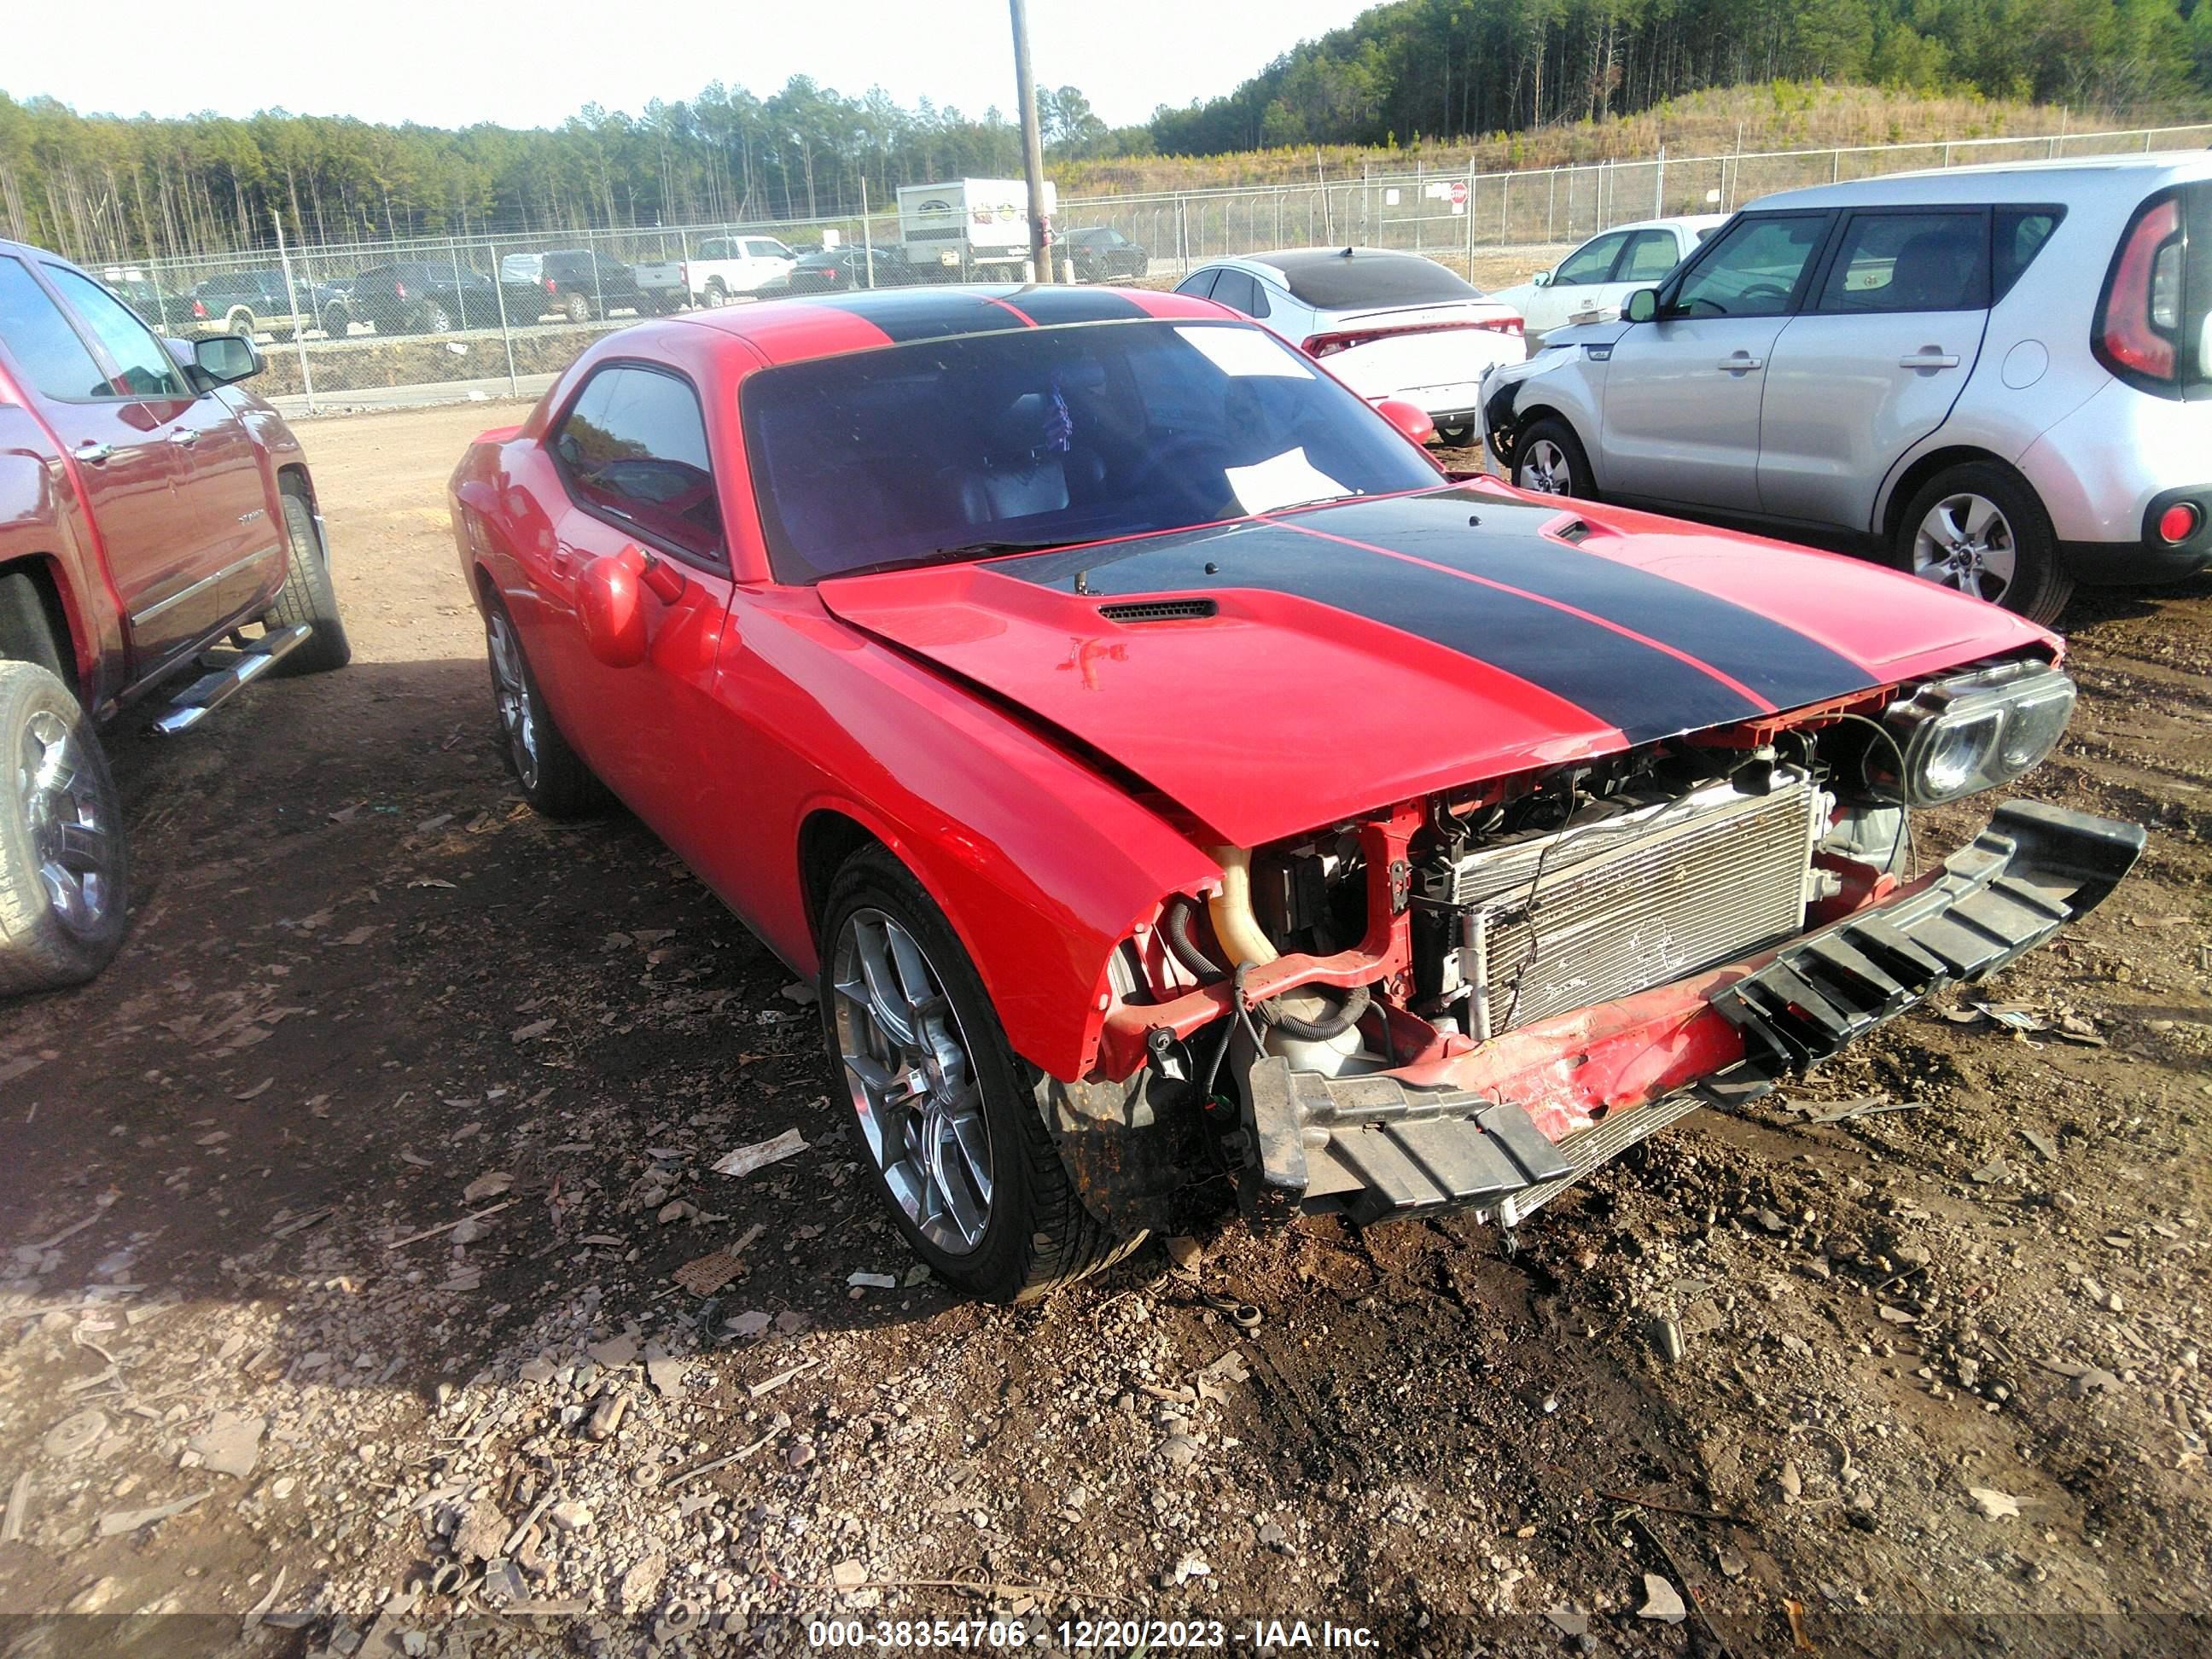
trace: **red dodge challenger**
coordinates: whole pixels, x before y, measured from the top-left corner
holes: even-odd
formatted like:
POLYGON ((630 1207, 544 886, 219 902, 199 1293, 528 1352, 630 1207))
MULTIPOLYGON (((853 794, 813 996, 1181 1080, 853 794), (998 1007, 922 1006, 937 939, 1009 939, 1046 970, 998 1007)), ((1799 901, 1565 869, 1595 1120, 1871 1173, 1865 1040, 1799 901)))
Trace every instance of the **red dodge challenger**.
POLYGON ((521 424, 477 439, 451 482, 459 553, 487 624, 497 717, 523 794, 556 817, 618 796, 797 972, 814 978, 857 1143, 897 1224, 933 1272, 983 1297, 1024 1299, 1115 1258, 1224 1173, 1254 1218, 1335 1212, 1360 1223, 1465 1208, 1510 1229, 1578 1176, 1688 1110, 1761 1092, 1947 984, 1989 973, 2101 900, 2139 855, 2142 829, 2018 800, 1937 865, 1915 869, 1911 812, 2018 778, 2057 743, 2075 702, 2057 639, 2006 611, 1862 562, 1444 475, 1413 441, 1418 410, 1372 408, 1272 334, 1204 300, 1097 288, 932 289, 761 304, 641 325, 598 341, 521 424))

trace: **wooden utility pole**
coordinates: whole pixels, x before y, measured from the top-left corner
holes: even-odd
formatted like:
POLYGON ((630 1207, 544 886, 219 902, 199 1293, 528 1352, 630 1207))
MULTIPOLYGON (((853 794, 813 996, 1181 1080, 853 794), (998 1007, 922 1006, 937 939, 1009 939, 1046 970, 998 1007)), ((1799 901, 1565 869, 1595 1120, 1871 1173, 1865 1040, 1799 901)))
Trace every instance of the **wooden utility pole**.
POLYGON ((1025 0, 1009 0, 1013 38, 1028 207, 1031 267, 1034 281, 1047 283, 1054 281, 1045 216, 1041 134, 1030 59, 1025 0))

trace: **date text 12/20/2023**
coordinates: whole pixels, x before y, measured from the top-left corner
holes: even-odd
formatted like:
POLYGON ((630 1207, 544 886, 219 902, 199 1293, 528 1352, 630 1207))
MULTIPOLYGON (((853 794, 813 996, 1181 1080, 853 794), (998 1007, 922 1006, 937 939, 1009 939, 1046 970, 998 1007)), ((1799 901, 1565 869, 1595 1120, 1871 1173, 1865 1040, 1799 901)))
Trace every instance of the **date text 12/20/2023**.
POLYGON ((1002 1650, 1056 1647, 1071 1651, 1137 1651, 1246 1647, 1257 1650, 1374 1650, 1379 1644, 1367 1626, 1298 1619, 1253 1619, 1235 1624, 1212 1620, 1062 1620, 1056 1626, 1030 1624, 1021 1620, 817 1620, 807 1626, 808 1645, 818 1649, 874 1649, 895 1651, 933 1649, 1002 1650))

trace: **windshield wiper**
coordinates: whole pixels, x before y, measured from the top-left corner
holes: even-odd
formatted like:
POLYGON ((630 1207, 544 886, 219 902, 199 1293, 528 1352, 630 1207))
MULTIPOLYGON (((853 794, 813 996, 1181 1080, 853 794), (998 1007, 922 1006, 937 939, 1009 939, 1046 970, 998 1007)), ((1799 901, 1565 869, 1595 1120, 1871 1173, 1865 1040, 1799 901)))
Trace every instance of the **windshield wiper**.
POLYGON ((1070 544, 1060 539, 985 539, 931 550, 927 552, 873 562, 835 572, 836 577, 860 575, 960 560, 1017 553, 1053 550, 1070 544))

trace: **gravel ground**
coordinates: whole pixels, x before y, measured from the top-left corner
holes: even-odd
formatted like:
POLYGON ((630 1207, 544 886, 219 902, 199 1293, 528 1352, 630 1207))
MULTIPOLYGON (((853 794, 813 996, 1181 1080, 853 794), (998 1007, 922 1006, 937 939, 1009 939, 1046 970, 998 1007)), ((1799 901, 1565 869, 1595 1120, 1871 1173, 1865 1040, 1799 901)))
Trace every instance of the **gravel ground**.
MULTIPOLYGON (((120 961, 91 988, 0 1008, 0 1613, 108 1615, 0 1624, 21 1649, 314 1652, 538 1651, 805 1648, 807 1620, 1000 1620, 1061 1646, 1063 1618, 1218 1619, 1230 1646, 1256 1649, 1252 1619, 1364 1626, 1380 1651, 1831 1651, 2182 1652, 2206 1642, 2207 1182, 2212 586, 2081 599, 2069 620, 2084 702, 2070 737, 2027 792, 2148 823, 2150 851, 2107 907, 1984 988, 1909 1018, 1784 1097, 1668 1130, 1504 1240, 1466 1221, 1254 1235, 1221 1216, 1033 1311, 969 1306, 920 1275, 863 1185, 830 1097, 814 1014, 781 968, 632 819, 555 827, 522 809, 494 752, 480 632, 454 568, 441 484, 466 437, 509 410, 480 405, 319 422, 308 428, 357 657, 345 674, 262 686, 189 740, 113 737, 139 867, 138 917, 120 961), (795 1129, 805 1149, 739 1178, 713 1162, 795 1129), (1217 1300, 1258 1308, 1242 1330, 1217 1300)), ((1919 826, 1923 856, 1965 838, 1978 815, 1952 810, 1919 826)))

